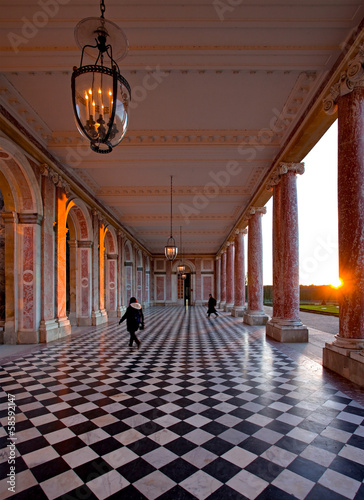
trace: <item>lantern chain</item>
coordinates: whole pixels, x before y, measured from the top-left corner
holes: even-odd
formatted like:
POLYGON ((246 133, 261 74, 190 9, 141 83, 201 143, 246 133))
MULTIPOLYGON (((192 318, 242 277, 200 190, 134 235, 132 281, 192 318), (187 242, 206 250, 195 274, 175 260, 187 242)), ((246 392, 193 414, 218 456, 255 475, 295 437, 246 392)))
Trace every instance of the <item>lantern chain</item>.
POLYGON ((170 217, 171 223, 171 239, 172 237, 172 182, 173 176, 171 176, 171 195, 170 193, 171 199, 171 219, 170 217))
POLYGON ((101 18, 104 18, 105 7, 104 0, 101 0, 100 4, 101 18))

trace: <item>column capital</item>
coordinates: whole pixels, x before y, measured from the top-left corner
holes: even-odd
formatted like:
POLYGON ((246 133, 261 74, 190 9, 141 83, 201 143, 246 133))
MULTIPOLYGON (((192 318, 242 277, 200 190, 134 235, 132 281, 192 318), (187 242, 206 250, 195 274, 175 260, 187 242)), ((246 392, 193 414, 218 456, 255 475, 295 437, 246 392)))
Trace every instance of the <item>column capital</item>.
POLYGON ((281 177, 289 172, 293 172, 296 174, 302 175, 305 170, 304 166, 304 162, 281 162, 277 168, 274 171, 272 175, 266 184, 265 189, 271 192, 273 188, 280 183, 281 177))
POLYGON ((263 207, 250 207, 249 211, 249 215, 248 218, 258 213, 265 214, 266 214, 266 208, 265 206, 263 207))
POLYGON ((42 176, 48 177, 51 169, 49 165, 45 163, 44 163, 40 165, 40 172, 42 176))
POLYGON ((219 255, 215 257, 215 259, 216 261, 221 260, 221 255, 219 255))
POLYGON ((323 108, 326 113, 330 115, 335 114, 337 110, 337 103, 339 98, 351 92, 355 89, 360 87, 364 87, 364 43, 362 43, 355 57, 350 61, 346 70, 342 72, 339 79, 330 89, 329 94, 323 101, 323 108))
POLYGON ((247 233, 247 229, 245 228, 239 228, 235 230, 235 234, 237 235, 241 234, 246 235, 247 233))
POLYGON ((278 168, 278 175, 281 176, 289 172, 293 172, 296 174, 302 175, 305 171, 303 162, 298 163, 294 162, 281 162, 278 168))
POLYGON ((44 163, 40 165, 40 172, 42 176, 47 177, 53 182, 55 186, 60 188, 64 190, 64 191, 67 196, 68 197, 71 192, 71 188, 69 183, 63 178, 63 176, 58 173, 46 163, 44 163))

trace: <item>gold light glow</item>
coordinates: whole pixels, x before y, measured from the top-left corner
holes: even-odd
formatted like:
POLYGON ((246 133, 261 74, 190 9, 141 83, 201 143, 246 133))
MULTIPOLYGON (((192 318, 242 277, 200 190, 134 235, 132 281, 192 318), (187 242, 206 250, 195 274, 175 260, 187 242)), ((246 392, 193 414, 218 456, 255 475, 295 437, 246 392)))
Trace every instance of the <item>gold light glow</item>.
POLYGON ((343 286, 344 283, 339 277, 331 283, 331 286, 336 289, 337 289, 343 286))

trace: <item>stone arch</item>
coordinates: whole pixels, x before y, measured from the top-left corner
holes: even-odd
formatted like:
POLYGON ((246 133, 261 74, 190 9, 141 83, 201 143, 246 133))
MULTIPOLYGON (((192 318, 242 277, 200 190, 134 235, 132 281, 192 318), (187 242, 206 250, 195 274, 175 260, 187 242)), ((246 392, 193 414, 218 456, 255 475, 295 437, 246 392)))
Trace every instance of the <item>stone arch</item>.
POLYGON ((7 139, 0 137, 0 187, 4 200, 2 215, 5 247, 2 259, 4 271, 4 288, 5 312, 0 341, 7 344, 26 343, 38 343, 41 314, 41 252, 41 224, 43 216, 43 204, 38 180, 29 161, 16 145, 7 139))
MULTIPOLYGON (((193 262, 187 259, 183 259, 183 264, 187 267, 189 268, 189 272, 194 273, 196 272, 196 268, 193 262)), ((173 263, 172 269, 172 273, 177 273, 177 267, 181 261, 177 260, 173 263)))
POLYGON ((86 204, 82 200, 78 198, 74 198, 70 197, 67 203, 67 215, 70 214, 74 222, 77 235, 77 240, 90 241, 92 240, 92 222, 89 210, 86 204))
POLYGON ((5 211, 15 211, 19 214, 27 213, 38 214, 41 218, 43 215, 43 206, 39 183, 31 166, 25 155, 19 150, 17 146, 7 139, 0 137, 0 186, 4 197, 5 211))
POLYGON ((66 277, 67 283, 66 290, 68 311, 67 312, 71 325, 84 326, 92 324, 92 224, 89 210, 87 206, 81 199, 75 197, 68 199, 66 209, 67 217, 66 219, 68 228, 67 239, 66 277))

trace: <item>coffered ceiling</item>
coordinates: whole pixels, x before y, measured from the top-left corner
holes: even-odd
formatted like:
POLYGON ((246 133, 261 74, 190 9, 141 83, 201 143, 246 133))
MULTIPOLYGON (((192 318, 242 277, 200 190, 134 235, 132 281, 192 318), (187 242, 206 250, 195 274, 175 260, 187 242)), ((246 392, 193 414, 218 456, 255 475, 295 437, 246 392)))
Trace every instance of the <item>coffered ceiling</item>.
POLYGON ((81 52, 74 41, 74 28, 82 18, 100 16, 99 2, 90 0, 2 0, 0 27, 0 102, 39 143, 44 147, 152 254, 162 253, 169 235, 170 217, 170 176, 173 175, 173 233, 178 243, 182 226, 184 254, 215 254, 238 225, 243 226, 248 207, 266 202, 271 194, 263 188, 277 161, 300 161, 327 128, 332 120, 321 112, 322 92, 335 65, 355 48, 352 44, 364 15, 363 0, 257 0, 141 1, 105 0, 105 17, 122 27, 129 41, 129 54, 120 64, 121 73, 132 87, 132 102, 129 129, 122 143, 106 156, 92 152, 77 131, 72 111, 70 82, 73 66, 79 66, 81 52))

